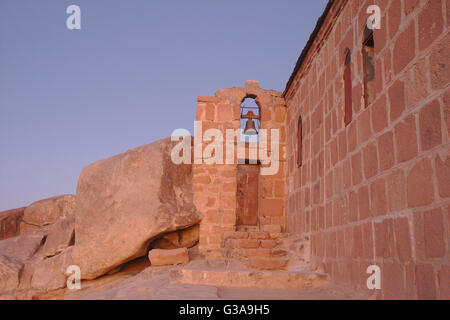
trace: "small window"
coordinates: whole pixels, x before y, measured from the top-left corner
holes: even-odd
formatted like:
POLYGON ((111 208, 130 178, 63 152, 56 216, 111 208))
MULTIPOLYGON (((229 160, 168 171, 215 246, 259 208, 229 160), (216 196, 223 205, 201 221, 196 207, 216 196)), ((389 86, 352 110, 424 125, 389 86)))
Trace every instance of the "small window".
POLYGON ((345 101, 345 110, 344 121, 346 126, 350 124, 352 120, 352 90, 351 67, 351 54, 349 49, 346 49, 345 64, 344 75, 344 79, 345 101))
POLYGON ((300 167, 302 166, 302 120, 301 115, 298 120, 297 135, 297 166, 300 167))
POLYGON ((373 102, 376 94, 375 69, 375 60, 374 43, 373 30, 366 27, 364 34, 363 45, 362 50, 363 62, 364 84, 364 102, 366 108, 373 102))

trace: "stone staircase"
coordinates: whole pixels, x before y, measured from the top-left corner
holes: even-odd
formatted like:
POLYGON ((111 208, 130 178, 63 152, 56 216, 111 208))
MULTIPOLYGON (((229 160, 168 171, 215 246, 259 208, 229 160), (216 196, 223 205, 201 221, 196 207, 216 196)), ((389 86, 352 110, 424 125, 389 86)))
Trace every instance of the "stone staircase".
POLYGON ((284 233, 274 233, 258 231, 237 231, 233 232, 229 232, 224 234, 222 246, 224 250, 224 255, 226 259, 235 259, 241 261, 248 267, 255 270, 283 270, 287 267, 289 260, 289 252, 283 249, 283 240, 288 238, 290 234, 284 233))
POLYGON ((288 271, 284 270, 280 271, 260 271, 238 270, 229 270, 216 268, 212 269, 191 267, 187 266, 182 268, 171 270, 170 277, 170 282, 176 284, 206 285, 210 286, 236 288, 284 289, 314 289, 329 284, 329 278, 326 274, 314 272, 310 272, 306 267, 302 270, 288 271))
POLYGON ((248 229, 224 233, 222 241, 223 257, 219 259, 193 261, 187 265, 171 270, 170 279, 171 283, 182 284, 193 284, 235 288, 288 289, 311 289, 320 287, 329 283, 329 276, 321 272, 312 272, 309 267, 309 238, 302 238, 290 237, 288 233, 259 231, 248 229))

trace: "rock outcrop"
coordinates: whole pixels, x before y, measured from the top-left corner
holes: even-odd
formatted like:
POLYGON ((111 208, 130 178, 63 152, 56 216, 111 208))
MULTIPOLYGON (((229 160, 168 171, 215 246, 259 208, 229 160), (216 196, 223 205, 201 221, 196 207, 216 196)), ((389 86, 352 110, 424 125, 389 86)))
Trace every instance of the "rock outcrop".
POLYGON ((55 223, 59 220, 68 216, 73 213, 75 202, 75 196, 71 195, 63 195, 61 196, 54 197, 47 199, 41 200, 33 203, 24 210, 24 214, 21 222, 20 229, 21 234, 34 230, 40 227, 55 223))
POLYGON ((31 287, 38 291, 48 291, 66 287, 66 273, 67 267, 71 265, 71 259, 73 246, 62 253, 53 257, 48 258, 36 264, 32 277, 31 282, 31 287))
POLYGON ((199 223, 201 216, 193 205, 192 192, 192 165, 176 165, 172 163, 170 156, 173 144, 168 138, 152 144, 132 149, 127 152, 89 165, 83 169, 78 184, 75 211, 75 244, 73 252, 73 264, 80 266, 82 279, 94 279, 129 261, 146 255, 151 242, 162 234, 190 227, 199 223))
POLYGON ((11 257, 23 263, 24 263, 33 257, 34 255, 45 242, 47 236, 44 230, 37 230, 36 232, 32 232, 12 238, 7 239, 0 242, 0 255, 11 257))
MULTIPOLYGON (((38 230, 4 240, 0 241, 0 297, 3 297, 8 294, 14 297, 14 292, 19 289, 20 286, 26 290, 30 287, 28 282, 23 280, 25 274, 32 273, 34 269, 30 264, 45 242, 46 238, 46 232, 47 228, 44 227, 43 230, 38 230)), ((41 260, 36 259, 36 263, 41 260)))
POLYGON ((8 294, 13 297, 17 294, 21 294, 25 293, 26 300, 35 292, 44 292, 65 287, 66 276, 65 273, 66 268, 71 264, 71 258, 73 246, 74 226, 74 216, 72 215, 51 225, 42 227, 37 229, 15 237, 0 241, 0 298, 8 294))
POLYGON ((20 226, 24 213, 25 208, 17 208, 19 209, 14 209, 6 211, 0 212, 0 240, 8 239, 15 236, 19 234, 20 226))
POLYGON ((25 208, 10 210, 0 214, 0 236, 8 237, 0 242, 0 297, 20 297, 28 299, 36 293, 42 293, 66 287, 66 276, 65 271, 70 264, 80 266, 82 279, 93 279, 103 275, 112 273, 127 262, 147 255, 151 243, 156 243, 156 239, 162 238, 176 248, 183 248, 181 253, 174 256, 170 254, 160 259, 175 263, 183 263, 189 259, 186 249, 197 245, 199 236, 198 227, 201 217, 193 204, 192 193, 192 165, 176 165, 172 163, 170 156, 173 144, 168 138, 89 165, 82 172, 78 185, 77 196, 67 195, 50 198, 36 202, 25 208))
POLYGON ((75 217, 72 213, 69 217, 62 219, 54 224, 50 227, 46 241, 43 247, 43 253, 45 257, 51 257, 57 255, 69 247, 74 245, 74 237, 75 217))
POLYGON ((18 288, 20 279, 21 272, 23 268, 23 263, 11 257, 6 256, 0 254, 0 294, 4 292, 10 292, 18 288))

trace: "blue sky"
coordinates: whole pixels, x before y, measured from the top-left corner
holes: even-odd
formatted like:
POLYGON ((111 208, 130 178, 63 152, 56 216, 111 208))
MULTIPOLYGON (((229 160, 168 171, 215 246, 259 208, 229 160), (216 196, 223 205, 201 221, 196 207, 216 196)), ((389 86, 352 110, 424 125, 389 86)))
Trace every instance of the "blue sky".
POLYGON ((1 0, 0 5, 0 210, 24 206, 43 198, 66 193, 75 193, 78 176, 85 165, 168 136, 177 128, 186 128, 192 132, 197 96, 214 94, 217 89, 243 85, 246 79, 259 80, 262 88, 283 91, 297 59, 325 6, 326 0, 221 1, 79 0, 1 0), (81 9, 81 30, 68 30, 66 26, 66 7, 76 3, 81 9))

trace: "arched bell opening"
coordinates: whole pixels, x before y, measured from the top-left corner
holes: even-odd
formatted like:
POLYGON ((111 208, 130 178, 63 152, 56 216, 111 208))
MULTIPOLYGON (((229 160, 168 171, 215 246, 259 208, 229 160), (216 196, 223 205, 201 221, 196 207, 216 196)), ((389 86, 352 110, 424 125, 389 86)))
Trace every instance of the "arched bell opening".
POLYGON ((248 142, 259 142, 259 133, 261 121, 260 112, 260 108, 256 101, 256 96, 248 96, 244 98, 241 104, 241 113, 240 117, 241 129, 241 141, 248 142))

